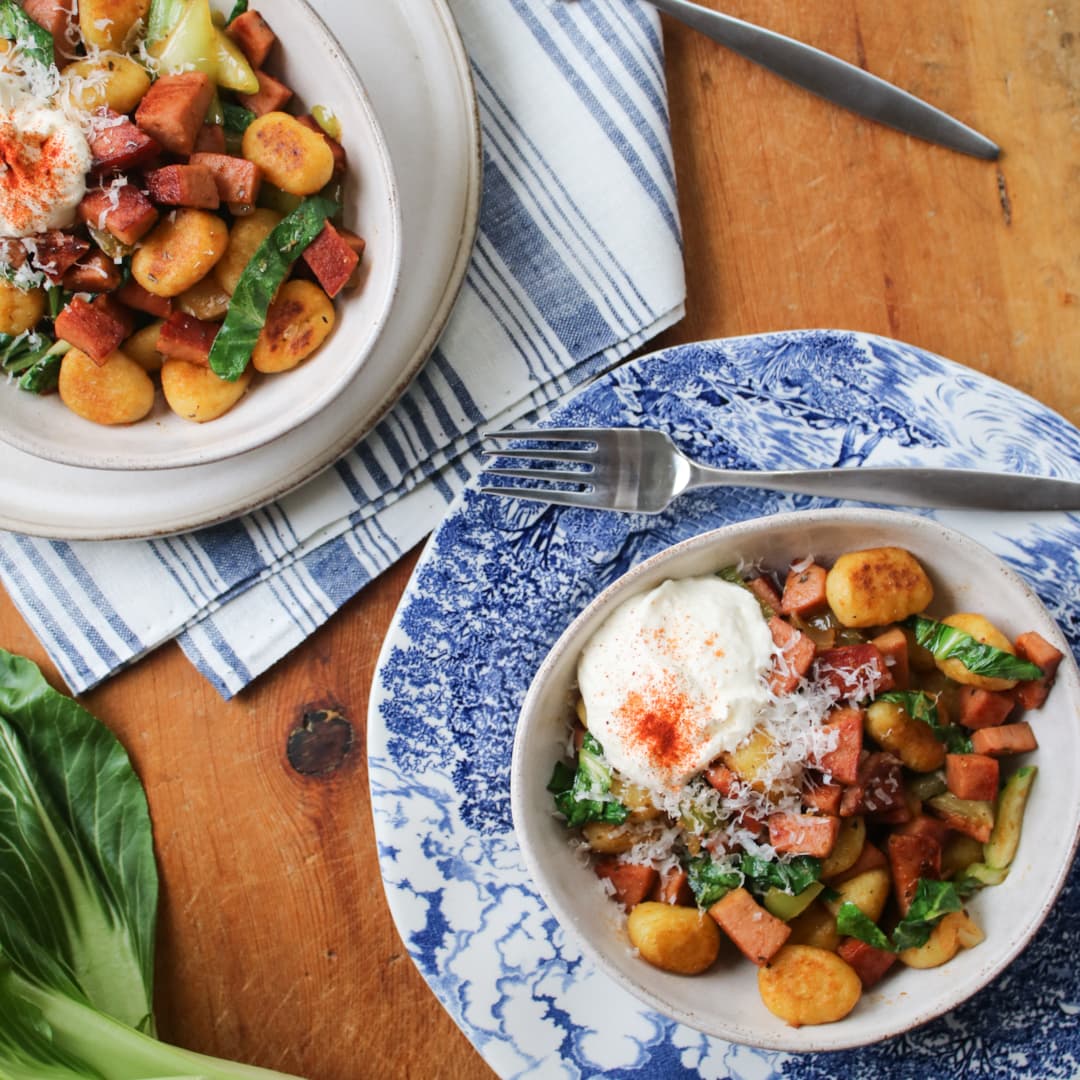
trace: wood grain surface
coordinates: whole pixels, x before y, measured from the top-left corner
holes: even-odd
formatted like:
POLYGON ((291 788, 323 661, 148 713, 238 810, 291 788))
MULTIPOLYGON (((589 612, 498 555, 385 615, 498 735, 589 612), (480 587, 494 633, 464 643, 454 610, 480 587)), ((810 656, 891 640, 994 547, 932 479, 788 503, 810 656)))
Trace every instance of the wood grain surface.
MULTIPOLYGON (((934 351, 1015 385, 1080 423, 1080 0, 882 4, 874 0, 731 0, 723 8, 847 58, 933 102, 1000 142, 1005 152, 998 163, 979 162, 872 125, 796 89, 673 23, 665 21, 672 129, 686 242, 688 317, 657 344, 799 327, 842 327, 890 335, 934 351)), ((224 704, 171 644, 84 698, 128 746, 148 790, 163 881, 157 1003, 163 1036, 186 1046, 318 1079, 488 1077, 491 1073, 426 987, 393 929, 383 896, 372 830, 364 755, 366 706, 380 644, 415 560, 415 552, 363 592, 307 643, 231 703, 224 704)), ((0 644, 38 660, 57 686, 56 672, 5 596, 0 607, 0 644)))

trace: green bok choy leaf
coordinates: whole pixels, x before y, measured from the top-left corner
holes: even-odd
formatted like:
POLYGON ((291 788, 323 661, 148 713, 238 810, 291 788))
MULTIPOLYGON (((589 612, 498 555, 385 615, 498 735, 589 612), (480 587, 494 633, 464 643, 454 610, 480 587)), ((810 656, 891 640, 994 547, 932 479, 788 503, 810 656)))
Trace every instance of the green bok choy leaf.
POLYGON ((198 1077, 210 1080, 282 1076, 265 1070, 222 1062, 163 1044, 152 1037, 153 960, 158 891, 150 818, 145 794, 122 745, 87 710, 50 687, 32 662, 0 650, 0 899, 0 1080, 159 1080, 166 1077, 198 1077))

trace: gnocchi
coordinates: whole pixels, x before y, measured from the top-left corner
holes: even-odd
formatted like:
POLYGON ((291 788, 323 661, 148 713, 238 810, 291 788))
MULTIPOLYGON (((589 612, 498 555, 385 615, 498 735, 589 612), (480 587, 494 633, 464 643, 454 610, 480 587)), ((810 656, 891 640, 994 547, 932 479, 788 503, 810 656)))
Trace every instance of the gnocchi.
POLYGON ((269 112, 253 121, 244 132, 242 148, 244 157, 258 165, 270 182, 283 191, 300 196, 313 194, 323 189, 329 182, 334 172, 334 157, 329 145, 321 134, 300 123, 295 117, 283 112, 269 112))
POLYGON ((644 900, 633 908, 627 921, 627 930, 631 942, 648 962, 663 970, 679 974, 690 975, 698 974, 708 969, 718 957, 722 937, 716 923, 706 914, 695 909, 644 900))
POLYGON ((144 368, 120 350, 115 351, 100 365, 80 350, 72 348, 63 358, 59 375, 58 392, 65 405, 79 416, 102 425, 121 425, 133 423, 143 418, 151 411, 154 401, 154 385, 144 368))
POLYGON ((833 952, 807 945, 786 945, 777 954, 770 966, 759 969, 758 976, 759 993, 768 1010, 791 1026, 832 1023, 841 1020, 855 1008, 862 994, 862 984, 854 969, 833 952))
POLYGON ((229 232, 222 219, 206 210, 183 208, 168 216, 147 236, 132 258, 131 271, 136 282, 152 295, 164 298, 176 297, 190 289, 204 278, 226 253, 229 232))
POLYGON ((910 553, 900 548, 885 547, 842 554, 827 574, 825 587, 828 604, 842 626, 856 628, 886 625, 925 610, 933 600, 933 587, 924 569, 910 553))

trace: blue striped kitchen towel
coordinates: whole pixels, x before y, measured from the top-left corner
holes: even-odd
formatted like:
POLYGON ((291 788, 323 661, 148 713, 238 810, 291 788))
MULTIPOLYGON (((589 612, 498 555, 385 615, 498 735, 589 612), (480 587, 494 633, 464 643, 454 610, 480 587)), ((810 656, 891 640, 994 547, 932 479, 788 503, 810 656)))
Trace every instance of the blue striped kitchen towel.
POLYGON ((429 533, 480 463, 476 451, 481 425, 504 425, 542 411, 584 380, 619 361, 682 315, 685 292, 658 19, 640 0, 450 0, 473 65, 484 140, 484 192, 476 251, 452 319, 429 365, 386 419, 337 465, 285 498, 245 517, 198 532, 153 541, 59 543, 0 533, 0 570, 5 586, 75 692, 83 691, 172 637, 225 697, 231 696, 306 638, 361 588, 429 533), (583 223, 569 231, 559 221, 583 223))

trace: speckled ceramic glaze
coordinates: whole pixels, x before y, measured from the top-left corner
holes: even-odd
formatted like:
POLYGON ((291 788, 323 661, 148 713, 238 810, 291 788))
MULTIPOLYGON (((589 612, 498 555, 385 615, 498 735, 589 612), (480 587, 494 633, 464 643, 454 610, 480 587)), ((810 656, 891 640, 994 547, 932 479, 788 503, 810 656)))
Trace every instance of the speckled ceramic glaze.
MULTIPOLYGON (((1028 948, 984 989, 940 1019, 854 1052, 824 1054, 748 1048, 672 1020, 638 1000, 562 927, 544 902, 514 834, 510 805, 511 754, 519 710, 534 676, 559 636, 602 590, 646 558, 711 529, 789 511, 831 506, 824 500, 759 492, 714 490, 687 495, 658 518, 560 509, 468 493, 429 544, 387 640, 371 705, 369 744, 374 812, 386 893, 405 944, 437 995, 493 1067, 502 1075, 668 1077, 1073 1077, 1080 1054, 1080 976, 1072 959, 1080 946, 1080 900, 1072 877, 1028 948)), ((1080 433, 1032 399, 925 352, 881 338, 819 330, 684 346, 633 363, 599 380, 558 413, 559 424, 660 427, 702 462, 736 468, 919 463, 1080 476, 1080 433)), ((1067 865, 1075 834, 1076 715, 1060 725, 1038 716, 1040 776, 1025 837, 1023 863, 1005 884, 979 898, 989 940, 952 968, 960 998, 992 972, 991 951, 1013 952, 1039 919, 1056 875, 1067 865)), ((1033 587, 1077 654, 1080 643, 1080 516, 1060 514, 1014 516, 936 512, 924 515, 978 540, 1033 587)), ((859 1008, 884 1014, 894 993, 907 1018, 888 1028, 897 1031, 930 1015, 920 990, 883 983, 859 1008)), ((1001 616, 1018 632, 1009 592, 996 587, 978 605, 1001 616)), ((758 998, 751 973, 742 1007, 758 998)), ((817 1028, 802 1047, 827 1045, 817 1028)))

